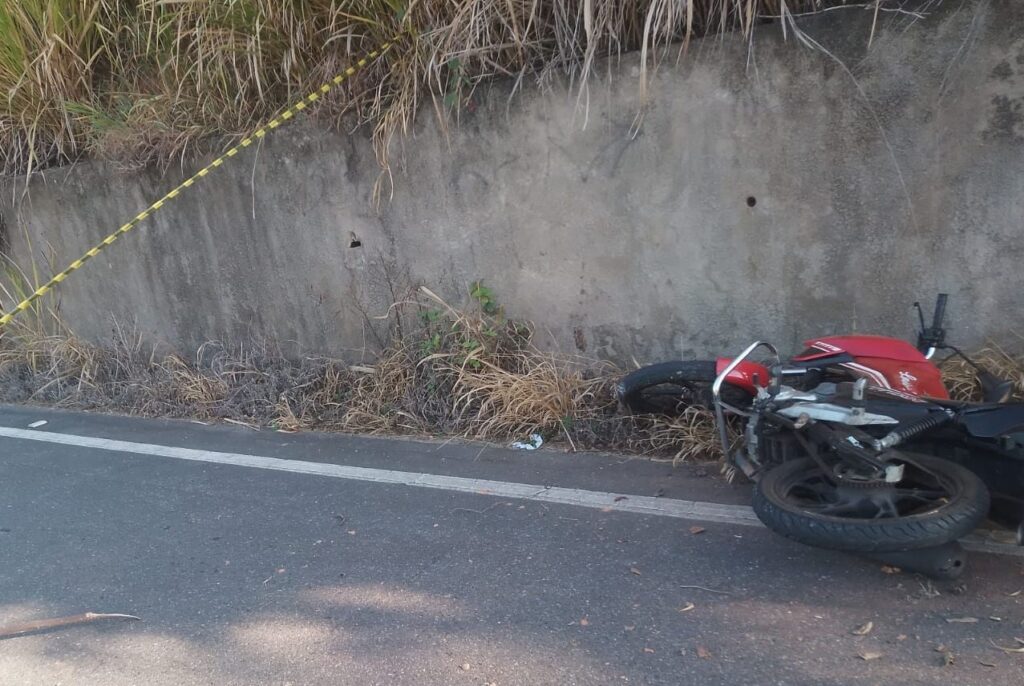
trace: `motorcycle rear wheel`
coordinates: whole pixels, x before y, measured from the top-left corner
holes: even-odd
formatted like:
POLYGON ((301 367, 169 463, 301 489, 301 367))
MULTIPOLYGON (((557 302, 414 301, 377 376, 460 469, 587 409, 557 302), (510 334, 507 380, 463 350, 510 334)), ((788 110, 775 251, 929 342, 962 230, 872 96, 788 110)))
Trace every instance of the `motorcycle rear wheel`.
POLYGON ((897 485, 838 487, 827 478, 819 465, 810 458, 793 459, 769 469, 756 484, 753 501, 754 511, 768 528, 788 538, 810 546, 852 552, 897 552, 933 547, 957 540, 968 534, 985 519, 989 508, 989 493, 981 479, 963 466, 936 457, 913 454, 907 464, 904 481, 897 485), (919 464, 924 470, 914 468, 913 463, 919 464))
MULTIPOLYGON (((686 361, 669 361, 646 366, 635 370, 621 379, 616 388, 616 394, 621 404, 633 414, 677 414, 687 406, 713 407, 711 387, 717 375, 715 360, 691 360, 686 361)), ((724 402, 738 406, 750 405, 751 395, 741 388, 727 383, 721 391, 724 402)))

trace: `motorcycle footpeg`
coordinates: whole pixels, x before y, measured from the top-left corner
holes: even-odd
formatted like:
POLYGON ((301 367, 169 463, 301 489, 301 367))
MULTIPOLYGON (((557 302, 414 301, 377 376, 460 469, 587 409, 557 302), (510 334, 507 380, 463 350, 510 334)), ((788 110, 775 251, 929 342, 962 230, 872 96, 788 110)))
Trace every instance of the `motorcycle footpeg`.
POLYGON ((949 580, 958 578, 965 570, 967 559, 967 552, 958 542, 954 541, 940 546, 915 550, 869 554, 870 558, 901 569, 908 572, 919 573, 934 579, 949 580))
POLYGON ((742 451, 737 451, 732 457, 731 462, 751 481, 756 481, 759 475, 759 468, 750 461, 742 451))

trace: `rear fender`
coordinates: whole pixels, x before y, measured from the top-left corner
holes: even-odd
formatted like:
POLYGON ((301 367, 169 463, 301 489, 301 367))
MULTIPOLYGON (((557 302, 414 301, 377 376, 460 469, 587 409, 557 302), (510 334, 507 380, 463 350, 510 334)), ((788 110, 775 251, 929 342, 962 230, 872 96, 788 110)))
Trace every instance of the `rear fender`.
MULTIPOLYGON (((743 389, 752 395, 757 395, 757 387, 767 387, 770 381, 770 372, 768 368, 758 363, 749 361, 743 361, 725 377, 726 382, 743 389)), ((720 375, 733 360, 725 357, 716 359, 716 373, 720 375)))
POLYGON ((989 439, 1005 435, 1024 431, 1024 404, 1018 403, 1007 403, 1005 404, 986 404, 974 406, 967 406, 962 412, 960 422, 969 434, 977 438, 989 439))

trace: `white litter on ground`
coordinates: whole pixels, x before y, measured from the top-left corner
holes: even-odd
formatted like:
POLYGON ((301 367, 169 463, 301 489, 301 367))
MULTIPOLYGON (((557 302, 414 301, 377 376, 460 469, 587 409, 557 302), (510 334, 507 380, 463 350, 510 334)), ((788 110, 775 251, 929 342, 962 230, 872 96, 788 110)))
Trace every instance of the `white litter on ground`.
POLYGON ((535 450, 539 448, 543 445, 544 441, 541 435, 534 433, 529 436, 529 442, 515 442, 511 444, 510 448, 521 450, 535 450))
POLYGON ((37 428, 47 424, 47 420, 38 420, 28 425, 29 428, 37 428))

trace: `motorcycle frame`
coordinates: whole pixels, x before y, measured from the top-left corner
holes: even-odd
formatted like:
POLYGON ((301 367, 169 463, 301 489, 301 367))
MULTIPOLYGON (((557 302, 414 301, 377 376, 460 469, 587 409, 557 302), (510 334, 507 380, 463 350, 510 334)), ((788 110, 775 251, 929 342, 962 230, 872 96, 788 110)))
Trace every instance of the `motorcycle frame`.
MULTIPOLYGON (((721 398, 721 388, 726 379, 736 368, 759 348, 764 347, 768 349, 775 358, 775 363, 770 369, 776 369, 782 362, 777 348, 770 343, 762 341, 756 341, 750 345, 738 356, 730 362, 716 378, 712 385, 712 393, 719 433, 719 437, 723 447, 723 453, 728 460, 730 456, 730 447, 727 428, 725 422, 725 409, 735 414, 748 417, 753 414, 724 403, 721 398)), ((763 389, 759 389, 759 393, 764 392, 763 389)))

